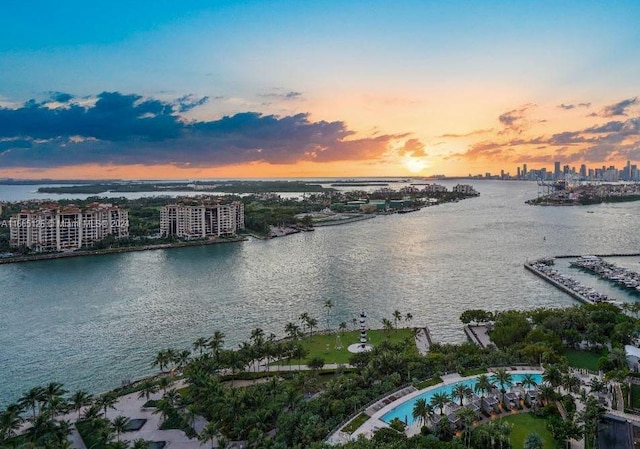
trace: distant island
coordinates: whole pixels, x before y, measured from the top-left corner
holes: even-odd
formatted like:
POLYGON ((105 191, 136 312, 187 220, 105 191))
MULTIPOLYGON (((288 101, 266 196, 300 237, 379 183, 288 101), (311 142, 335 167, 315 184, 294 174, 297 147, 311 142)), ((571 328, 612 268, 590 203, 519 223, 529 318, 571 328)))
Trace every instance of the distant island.
POLYGON ((564 182, 556 182, 552 184, 541 184, 543 194, 540 195, 536 198, 524 202, 531 205, 572 206, 588 205, 606 203, 627 202, 640 200, 640 185, 636 184, 594 184, 580 185, 571 187, 564 182))
MULTIPOLYGON (((0 202, 0 263, 7 263, 134 251, 242 241, 248 235, 261 239, 285 236, 319 227, 340 225, 373 218, 377 215, 400 214, 418 211, 422 208, 462 200, 480 195, 471 185, 457 185, 450 191, 444 186, 434 184, 426 185, 421 189, 410 185, 397 190, 382 187, 373 192, 355 191, 341 192, 298 181, 226 181, 218 184, 197 182, 112 183, 51 187, 44 187, 38 190, 59 193, 87 193, 96 194, 85 199, 31 200, 16 202, 0 202), (242 210, 233 228, 209 233, 194 225, 194 230, 184 235, 167 231, 167 224, 162 215, 170 205, 181 218, 190 207, 226 208, 229 203, 242 210), (97 195, 106 189, 127 192, 183 192, 187 190, 202 194, 180 196, 175 198, 168 195, 148 196, 134 199, 124 198, 103 198, 97 195), (306 193, 303 198, 284 198, 277 194, 284 191, 306 193), (210 189, 216 189, 229 195, 213 195, 210 189), (241 197, 235 193, 245 191, 241 197)), ((199 211, 197 217, 219 212, 199 211)), ((182 230, 182 224, 174 227, 178 230, 182 230)))
POLYGON ((237 193, 241 194, 248 193, 283 192, 318 192, 333 191, 334 189, 322 187, 321 185, 298 181, 230 181, 210 182, 197 181, 193 182, 122 182, 92 183, 80 185, 68 185, 52 187, 39 187, 37 193, 70 194, 99 194, 107 192, 120 192, 124 193, 137 192, 172 192, 177 191, 184 192, 191 191, 237 193))

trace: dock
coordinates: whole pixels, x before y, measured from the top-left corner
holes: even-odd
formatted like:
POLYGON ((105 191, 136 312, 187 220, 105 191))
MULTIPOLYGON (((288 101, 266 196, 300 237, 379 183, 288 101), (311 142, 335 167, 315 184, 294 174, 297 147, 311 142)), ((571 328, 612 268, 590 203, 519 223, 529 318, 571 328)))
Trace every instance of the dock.
POLYGON ((489 328, 485 325, 465 325, 463 329, 468 339, 473 343, 474 343, 481 348, 486 348, 494 346, 490 339, 488 332, 489 332, 489 328))
POLYGON ((416 346, 418 350, 421 355, 425 355, 429 352, 430 347, 433 343, 428 326, 423 326, 425 327, 418 328, 415 334, 415 340, 416 346))
MULTIPOLYGON (((543 279, 560 290, 577 300, 583 303, 588 304, 594 304, 595 302, 589 299, 575 291, 562 284, 544 273, 538 269, 528 262, 524 264, 525 269, 526 269, 543 279)), ((564 256, 567 257, 574 257, 572 256, 564 256)))

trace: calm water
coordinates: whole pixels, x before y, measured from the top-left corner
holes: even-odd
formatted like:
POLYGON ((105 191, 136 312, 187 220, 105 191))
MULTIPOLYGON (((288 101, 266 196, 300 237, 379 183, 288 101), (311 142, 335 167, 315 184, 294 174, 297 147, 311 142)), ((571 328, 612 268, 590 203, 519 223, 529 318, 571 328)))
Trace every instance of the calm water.
POLYGON ((522 268, 526 259, 565 253, 629 252, 640 249, 637 227, 640 211, 638 203, 561 208, 528 206, 523 203, 537 193, 536 184, 520 182, 477 181, 481 197, 401 215, 383 216, 364 221, 271 240, 162 251, 154 251, 0 266, 0 408, 32 386, 54 380, 62 382, 70 389, 83 388, 95 392, 118 386, 123 379, 140 377, 153 371, 150 364, 156 352, 167 347, 186 348, 199 336, 209 336, 217 329, 227 334, 227 347, 236 347, 257 326, 281 336, 286 323, 306 311, 324 323, 324 301, 333 300, 332 322, 349 321, 362 307, 368 311, 374 326, 397 309, 414 314, 413 324, 428 324, 436 341, 462 341, 464 337, 458 315, 467 308, 505 309, 571 305, 575 302, 522 268))

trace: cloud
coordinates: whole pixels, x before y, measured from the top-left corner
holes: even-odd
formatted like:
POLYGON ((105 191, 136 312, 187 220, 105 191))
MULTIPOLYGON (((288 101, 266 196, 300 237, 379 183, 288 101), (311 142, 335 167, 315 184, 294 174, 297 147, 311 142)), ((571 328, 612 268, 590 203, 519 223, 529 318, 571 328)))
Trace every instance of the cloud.
POLYGON ((588 108, 592 105, 591 104, 590 102, 583 102, 585 103, 569 104, 561 104, 556 107, 566 110, 570 110, 578 107, 579 108, 588 108))
POLYGON ((399 155, 404 156, 404 155, 416 157, 426 157, 427 155, 425 149, 425 145, 418 139, 412 138, 414 139, 408 139, 400 149, 398 152, 399 155))
POLYGON ((475 130, 467 133, 459 134, 451 133, 443 134, 435 137, 442 138, 463 138, 472 137, 478 135, 486 134, 495 131, 491 128, 487 129, 483 129, 475 130))
POLYGON ((627 109, 632 106, 638 104, 638 97, 634 97, 629 99, 623 100, 617 103, 610 105, 604 107, 601 114, 604 117, 623 116, 627 116, 627 109))
POLYGON ((502 114, 498 117, 499 122, 501 123, 504 128, 503 133, 510 131, 520 133, 529 126, 525 119, 527 111, 536 106, 533 104, 527 104, 519 108, 509 111, 502 114))
POLYGON ((67 93, 59 92, 55 92, 53 91, 49 93, 50 95, 50 99, 53 101, 61 103, 66 103, 73 99, 75 97, 72 95, 67 93))
MULTIPOLYGON (((179 114, 185 107, 205 101, 191 96, 183 97, 178 102, 171 103, 131 94, 127 95, 117 92, 103 92, 97 96, 96 102, 82 106, 74 103, 58 108, 49 108, 46 104, 30 101, 17 108, 0 108, 0 167, 54 167, 89 163, 104 164, 170 164, 187 167, 207 167, 250 162, 264 162, 274 164, 286 164, 301 161, 315 161, 320 162, 380 158, 407 135, 403 134, 359 137, 341 121, 311 121, 306 113, 284 116, 266 115, 256 112, 245 112, 209 121, 186 121, 179 114)), ((404 151, 424 152, 424 146, 414 138, 402 143, 404 151)))
POLYGON ((178 108, 178 112, 186 112, 197 107, 205 104, 209 101, 209 97, 207 96, 202 97, 198 98, 194 94, 190 94, 182 97, 176 100, 176 104, 178 108))
POLYGON ((298 99, 302 96, 302 92, 292 91, 288 91, 290 92, 282 93, 277 93, 259 94, 260 97, 269 98, 275 98, 287 100, 291 100, 298 99))

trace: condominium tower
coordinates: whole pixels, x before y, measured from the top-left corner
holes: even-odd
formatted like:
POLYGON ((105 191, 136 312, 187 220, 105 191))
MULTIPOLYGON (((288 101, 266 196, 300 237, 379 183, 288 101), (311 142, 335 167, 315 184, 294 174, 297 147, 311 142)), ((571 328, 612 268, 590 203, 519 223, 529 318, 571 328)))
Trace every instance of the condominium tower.
POLYGON ((84 210, 74 205, 62 207, 56 204, 46 205, 34 210, 24 210, 12 217, 9 223, 10 227, 10 246, 15 247, 24 246, 38 252, 76 250, 85 247, 89 247, 108 236, 112 236, 118 239, 128 237, 128 212, 120 207, 109 204, 91 203, 84 210))
POLYGON ((208 204, 190 205, 174 204, 165 206, 161 209, 160 222, 160 232, 162 236, 174 236, 184 238, 202 238, 236 234, 237 230, 244 228, 244 205, 238 201, 227 204, 208 204))

